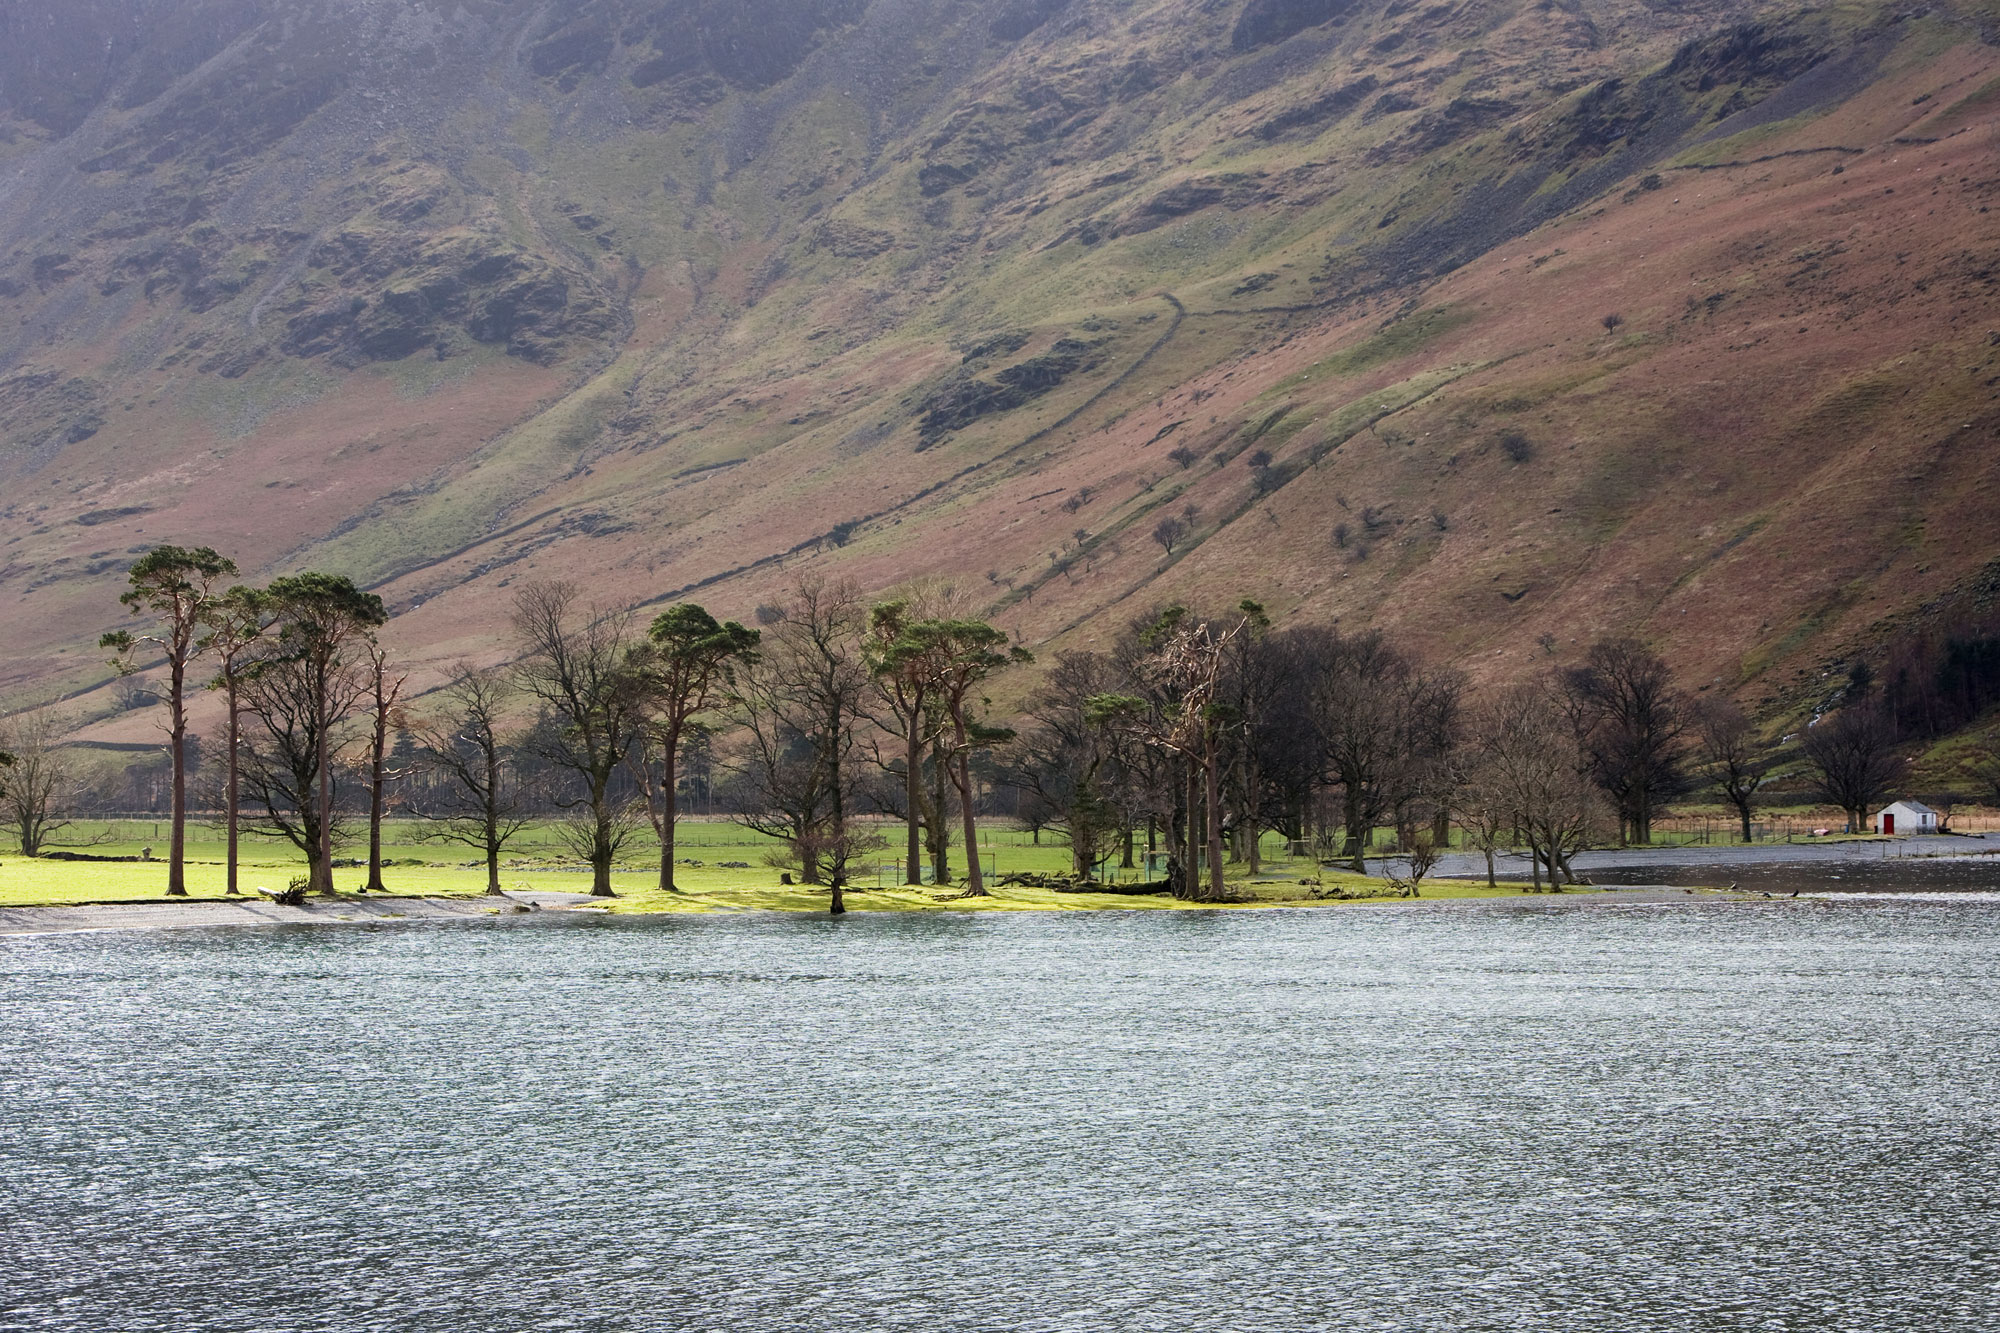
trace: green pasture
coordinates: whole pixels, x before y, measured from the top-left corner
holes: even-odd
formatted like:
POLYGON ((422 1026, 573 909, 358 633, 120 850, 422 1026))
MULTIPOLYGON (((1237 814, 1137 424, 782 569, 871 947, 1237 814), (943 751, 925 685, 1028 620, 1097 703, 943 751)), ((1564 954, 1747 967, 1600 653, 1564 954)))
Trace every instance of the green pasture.
MULTIPOLYGON (((776 842, 723 820, 684 820, 677 841, 676 894, 658 890, 658 847, 648 828, 630 838, 614 871, 612 912, 825 910, 827 890, 781 883, 782 868, 766 863, 776 842)), ((135 857, 150 849, 152 861, 96 860, 80 861, 0 855, 0 907, 142 901, 164 896, 166 821, 82 821, 63 832, 58 850, 98 857, 135 857)), ((1020 886, 996 886, 990 898, 940 901, 954 886, 904 886, 897 869, 901 825, 882 825, 886 846, 858 864, 846 893, 851 910, 979 910, 1182 909, 1195 906, 1162 895, 1068 894, 1020 886)), ((384 823, 384 882, 391 893, 418 896, 478 896, 485 890, 485 867, 472 847, 422 840, 423 825, 401 820, 384 823)), ((1326 900, 1337 891, 1359 898, 1388 896, 1387 882, 1287 857, 1282 839, 1271 834, 1263 841, 1264 871, 1253 880, 1241 864, 1227 867, 1231 893, 1246 905, 1326 900)), ((568 853, 551 824, 531 827, 511 844, 500 877, 507 890, 587 892, 589 871, 568 853)), ((1038 845, 1027 831, 997 824, 981 829, 981 861, 991 878, 1018 872, 1067 873, 1070 849, 1058 836, 1046 835, 1038 845)), ((250 896, 261 886, 277 890, 304 871, 304 860, 289 844, 245 837, 240 850, 239 885, 250 896)), ((189 825, 187 878, 190 899, 224 897, 224 847, 219 830, 204 822, 189 825)), ((1519 884, 1494 889, 1462 881, 1432 881, 1424 887, 1424 897, 1508 896, 1523 891, 1519 884)), ((359 889, 366 881, 365 866, 335 866, 335 885, 344 892, 359 889)), ((1118 870, 1114 861, 1105 878, 1127 884, 1146 878, 1142 870, 1118 870)), ((365 849, 349 846, 336 853, 337 861, 365 856, 365 849)), ((962 847, 953 846, 952 868, 962 876, 965 865, 962 847)))

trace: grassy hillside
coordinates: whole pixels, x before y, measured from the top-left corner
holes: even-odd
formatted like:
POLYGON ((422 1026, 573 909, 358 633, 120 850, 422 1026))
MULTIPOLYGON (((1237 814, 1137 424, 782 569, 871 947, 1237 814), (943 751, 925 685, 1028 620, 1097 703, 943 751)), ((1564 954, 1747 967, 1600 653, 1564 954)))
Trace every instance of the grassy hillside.
POLYGON ((1164 599, 1261 597, 1279 613, 1374 624, 1499 680, 1617 630, 1658 643, 1693 681, 1782 713, 1810 706, 1824 671, 1995 584, 2000 407, 1999 10, 1966 0, 1914 14, 1879 5, 1336 2, 1332 0, 623 3, 428 5, 209 3, 26 4, 0 66, 0 607, 0 690, 17 705, 71 692, 101 736, 127 733, 94 650, 130 553, 161 540, 213 542, 261 574, 314 565, 354 573, 390 599, 395 644, 423 662, 498 656, 508 589, 524 578, 581 577, 619 606, 693 596, 740 616, 805 566, 883 587, 920 572, 955 576, 1030 645, 1091 644, 1164 599), (1191 514, 1192 537, 1168 552, 1150 536, 1162 516, 1191 514))

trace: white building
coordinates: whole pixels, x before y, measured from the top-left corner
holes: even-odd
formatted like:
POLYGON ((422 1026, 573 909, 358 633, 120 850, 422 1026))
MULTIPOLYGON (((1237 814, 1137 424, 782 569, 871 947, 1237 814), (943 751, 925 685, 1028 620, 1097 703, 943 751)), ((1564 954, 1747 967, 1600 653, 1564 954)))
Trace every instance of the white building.
POLYGON ((1938 831, 1939 819, 1938 813, 1920 802, 1906 800, 1893 803, 1880 811, 1876 817, 1876 831, 1884 835, 1934 833, 1938 831))

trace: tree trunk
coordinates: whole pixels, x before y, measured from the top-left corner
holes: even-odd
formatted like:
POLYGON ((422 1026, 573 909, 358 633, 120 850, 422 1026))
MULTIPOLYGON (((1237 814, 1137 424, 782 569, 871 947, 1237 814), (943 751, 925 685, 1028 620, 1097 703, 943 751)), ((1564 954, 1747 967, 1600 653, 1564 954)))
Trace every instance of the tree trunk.
POLYGON ((226 688, 227 724, 227 749, 225 795, 226 855, 226 895, 235 896, 239 893, 238 878, 238 816, 240 769, 240 719, 236 686, 232 675, 226 688))
POLYGON ((613 820, 607 797, 608 779, 607 775, 594 779, 591 800, 593 828, 590 858, 592 873, 591 896, 600 897, 616 896, 611 884, 611 864, 613 856, 612 837, 613 820))
POLYGON ((827 736, 831 749, 828 755, 834 853, 831 869, 831 915, 845 914, 844 892, 847 866, 844 801, 839 747, 843 737, 840 708, 836 705, 830 712, 827 736))
POLYGON ((1366 874, 1365 850, 1367 837, 1372 834, 1372 828, 1367 829, 1361 828, 1365 817, 1361 804, 1360 795, 1353 784, 1348 784, 1343 795, 1343 829, 1346 853, 1352 870, 1358 874, 1366 874))
POLYGON ((387 892, 381 876, 381 830, 384 801, 384 778, 387 724, 386 709, 380 706, 381 697, 378 677, 378 704, 371 755, 370 794, 370 830, 368 880, 367 887, 370 892, 387 892))
MULTIPOLYGON (((905 796, 907 811, 906 884, 922 885, 921 806, 921 772, 922 750, 920 734, 920 715, 914 712, 909 722, 910 732, 906 742, 905 796)), ((1039 827, 1035 836, 1039 842, 1039 827)))
POLYGON ((1753 842, 1752 819, 1752 813, 1750 803, 1746 799, 1735 802, 1739 815, 1743 839, 1746 844, 1753 842))
POLYGON ((1126 823, 1122 832, 1122 846, 1121 869, 1135 869, 1135 836, 1134 831, 1130 824, 1126 823))
POLYGON ((317 889, 328 897, 335 896, 331 867, 331 821, 332 807, 327 709, 325 705, 325 683, 322 675, 321 696, 315 707, 317 725, 316 754, 318 796, 317 804, 319 825, 317 832, 318 864, 311 870, 318 880, 317 889))
POLYGON ((171 666, 170 696, 171 740, 171 813, 169 867, 167 896, 187 896, 185 877, 186 766, 185 760, 186 718, 184 691, 185 662, 176 654, 171 666))
POLYGON ((1494 851, 1489 841, 1484 850, 1488 888, 1497 888, 1494 851))
POLYGON ((592 876, 591 896, 604 897, 615 896, 610 880, 613 852, 610 843, 609 819, 600 815, 594 831, 591 856, 592 876))
POLYGON ((967 894, 973 897, 987 896, 983 883, 983 870, 978 853, 975 806, 969 770, 970 746, 963 718, 954 717, 954 737, 957 747, 953 780, 959 794, 968 867, 967 894))
POLYGON ((662 818, 659 830, 661 853, 659 888, 669 893, 679 892, 673 878, 677 815, 678 751, 682 727, 676 720, 663 737, 662 776, 662 818))
POLYGON ((1190 757, 1185 763, 1183 774, 1183 801, 1187 814, 1184 864, 1188 898, 1198 900, 1202 897, 1202 845, 1205 841, 1202 828, 1201 767, 1190 757))
POLYGON ((806 885, 817 886, 822 883, 822 869, 816 839, 802 830, 796 841, 799 852, 801 882, 806 885))
POLYGON ((945 757, 934 752, 932 757, 933 779, 933 797, 931 816, 933 883, 939 885, 950 883, 949 863, 948 774, 945 757))
POLYGON ((1210 879, 1210 901, 1222 902, 1226 898, 1223 845, 1219 763, 1215 745, 1211 738, 1205 758, 1205 811, 1210 879))
POLYGON ((1169 889, 1174 896, 1184 898, 1190 896, 1185 878, 1188 861, 1185 853, 1187 836, 1190 831, 1189 816, 1185 802, 1185 785, 1181 779, 1177 766, 1170 766, 1172 805, 1168 813, 1164 830, 1167 851, 1169 889))

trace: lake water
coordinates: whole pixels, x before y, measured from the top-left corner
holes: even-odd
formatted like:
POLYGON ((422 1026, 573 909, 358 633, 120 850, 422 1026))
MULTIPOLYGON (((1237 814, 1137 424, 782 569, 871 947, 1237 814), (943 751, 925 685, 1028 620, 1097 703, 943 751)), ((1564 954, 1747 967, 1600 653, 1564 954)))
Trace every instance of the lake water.
POLYGON ((52 936, 0 942, 0 1330, 112 1330, 1060 1330, 1990 1330, 2000 1321, 2000 904, 1880 902, 1741 906, 1415 905, 1306 911, 587 920, 52 936))

